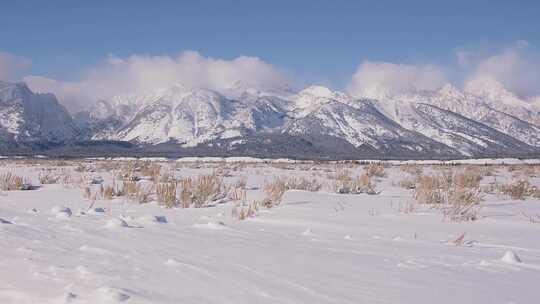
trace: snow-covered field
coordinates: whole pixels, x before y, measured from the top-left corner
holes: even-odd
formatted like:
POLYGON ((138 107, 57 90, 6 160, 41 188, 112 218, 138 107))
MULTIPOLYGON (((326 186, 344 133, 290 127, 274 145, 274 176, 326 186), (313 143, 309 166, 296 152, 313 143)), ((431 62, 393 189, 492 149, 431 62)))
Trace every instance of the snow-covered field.
MULTIPOLYGON (((339 170, 349 170, 352 176, 361 175, 365 170, 362 165, 311 164, 217 163, 162 162, 160 175, 168 174, 177 178, 210 174, 222 177, 225 185, 238 185, 245 181, 245 198, 223 199, 204 208, 163 208, 151 195, 148 203, 140 204, 124 195, 106 199, 98 195, 100 184, 111 185, 124 161, 87 160, 63 162, 44 160, 1 160, 0 173, 12 172, 37 188, 30 190, 1 191, 0 203, 0 303, 370 303, 540 303, 540 199, 531 195, 522 200, 513 199, 497 190, 498 186, 525 179, 532 190, 540 185, 540 167, 531 165, 511 169, 507 166, 472 166, 473 171, 484 172, 480 184, 483 200, 475 209, 478 213, 474 221, 451 220, 443 216, 440 208, 415 202, 414 190, 399 187, 402 180, 414 180, 414 175, 399 166, 385 167, 385 176, 371 176, 377 194, 336 194, 331 177, 339 170), (264 186, 278 176, 291 177, 296 176, 320 182, 322 187, 317 191, 288 190, 279 205, 267 209, 260 205, 242 220, 238 214, 243 204, 265 199, 264 186), (61 179, 51 184, 39 185, 47 169, 61 179)), ((440 174, 442 168, 425 165, 418 174, 440 174)), ((143 176, 138 183, 152 188, 153 183, 143 176)), ((461 171, 463 166, 448 166, 446 170, 461 171)))

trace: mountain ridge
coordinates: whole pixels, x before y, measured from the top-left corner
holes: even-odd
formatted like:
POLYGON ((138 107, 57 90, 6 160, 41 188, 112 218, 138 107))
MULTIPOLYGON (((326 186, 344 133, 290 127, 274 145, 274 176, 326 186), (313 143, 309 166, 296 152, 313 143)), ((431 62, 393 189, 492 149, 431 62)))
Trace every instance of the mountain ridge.
POLYGON ((540 150, 540 126, 536 123, 540 109, 533 101, 523 108, 521 99, 501 88, 492 100, 489 94, 480 96, 446 85, 437 90, 411 93, 379 99, 358 98, 321 86, 311 86, 295 93, 275 95, 247 88, 233 96, 202 88, 189 88, 180 84, 145 95, 125 95, 98 101, 90 107, 71 116, 52 94, 34 94, 23 84, 11 84, 0 82, 0 139, 23 144, 40 142, 58 145, 85 141, 128 142, 151 151, 165 146, 192 151, 216 151, 220 153, 243 154, 242 149, 261 154, 299 153, 328 156, 333 154, 332 147, 341 147, 343 156, 403 157, 470 157, 522 155, 536 155, 540 150), (504 97, 510 98, 500 105, 497 100, 504 97))

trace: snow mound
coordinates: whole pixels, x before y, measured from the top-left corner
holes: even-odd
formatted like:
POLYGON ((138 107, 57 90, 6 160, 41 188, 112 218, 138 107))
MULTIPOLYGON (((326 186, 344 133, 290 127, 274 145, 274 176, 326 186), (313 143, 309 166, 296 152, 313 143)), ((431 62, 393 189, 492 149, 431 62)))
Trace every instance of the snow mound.
POLYGON ((127 222, 119 218, 114 218, 109 220, 108 220, 105 225, 106 228, 117 228, 128 227, 128 226, 127 222))
POLYGON ((144 215, 142 216, 137 218, 136 220, 138 223, 147 224, 164 224, 168 223, 167 218, 164 216, 144 215))
POLYGON ((519 257, 515 252, 509 250, 507 251, 506 251, 504 255, 500 260, 506 263, 522 263, 521 259, 519 257))
POLYGON ((63 219, 71 217, 72 213, 71 209, 67 207, 63 206, 55 206, 51 208, 51 212, 56 218, 63 219))

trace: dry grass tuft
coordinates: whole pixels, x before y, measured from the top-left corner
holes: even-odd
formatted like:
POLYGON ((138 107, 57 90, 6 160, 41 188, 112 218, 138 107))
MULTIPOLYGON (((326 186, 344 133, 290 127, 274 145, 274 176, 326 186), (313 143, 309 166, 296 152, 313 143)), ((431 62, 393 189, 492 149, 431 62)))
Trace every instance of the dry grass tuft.
POLYGON ((282 200, 284 193, 288 190, 287 185, 287 179, 283 177, 277 177, 272 181, 264 184, 263 189, 267 196, 262 202, 265 207, 270 208, 280 204, 282 200))
POLYGON ((262 204, 261 202, 257 201, 252 201, 251 203, 247 204, 244 203, 240 206, 236 206, 232 209, 231 214, 232 217, 241 220, 243 220, 247 218, 256 216, 259 209, 262 204))
POLYGON ((482 180, 482 171, 477 168, 479 167, 468 166, 461 172, 456 173, 452 175, 452 183, 459 187, 470 188, 478 188, 481 180, 482 180))
POLYGON ((192 207, 199 208, 208 206, 212 203, 227 198, 228 189, 225 186, 221 177, 214 173, 209 175, 201 175, 194 179, 192 178, 186 178, 178 181, 180 206, 184 208, 192 207))
POLYGON ((414 197, 418 203, 431 205, 434 207, 442 210, 444 218, 453 221, 472 221, 478 219, 478 213, 480 209, 480 203, 482 199, 481 191, 479 185, 482 176, 469 170, 455 173, 446 170, 436 175, 422 175, 418 177, 414 192, 414 197))
POLYGON ((355 178, 348 176, 342 176, 342 178, 334 181, 332 185, 332 190, 337 193, 342 194, 358 194, 362 193, 373 194, 377 194, 381 193, 376 190, 376 186, 372 178, 369 174, 365 173, 355 178))
POLYGON ((50 170, 46 170, 39 173, 38 178, 40 182, 40 184, 44 185, 47 184, 57 184, 60 180, 62 176, 61 175, 53 174, 54 173, 50 170))
POLYGON ((511 199, 516 200, 525 200, 527 197, 540 198, 540 190, 537 186, 532 186, 527 179, 520 179, 508 184, 504 185, 500 185, 499 189, 502 194, 508 195, 511 199))
POLYGON ((319 191, 322 187, 322 183, 320 182, 316 179, 309 179, 305 177, 291 177, 287 179, 286 180, 286 186, 287 190, 301 190, 314 192, 319 191))
POLYGON ((136 181, 126 180, 123 183, 123 192, 128 199, 132 201, 137 202, 141 204, 150 202, 152 192, 152 188, 148 186, 144 186, 140 183, 136 181))
POLYGON ((439 176, 433 175, 423 175, 418 177, 416 184, 414 193, 414 197, 417 202, 421 204, 442 204, 445 202, 444 197, 444 193, 443 182, 439 176))
POLYGON ((406 189, 411 190, 416 188, 416 183, 417 183, 416 179, 407 178, 407 179, 402 180, 399 182, 399 186, 406 189))
POLYGON ((150 177, 151 180, 155 182, 159 181, 159 178, 161 170, 161 166, 159 164, 152 162, 148 161, 144 161, 139 167, 139 171, 142 176, 150 177))
POLYGON ((176 192, 177 184, 175 180, 170 182, 158 183, 156 186, 156 197, 159 204, 163 205, 168 208, 172 208, 178 206, 178 201, 176 196, 176 192))
POLYGON ((14 174, 10 172, 5 172, 7 173, 0 174, 0 190, 4 191, 25 190, 30 190, 33 188, 30 182, 24 179, 20 176, 14 174))
POLYGON ((386 175, 384 165, 381 163, 371 163, 364 167, 364 169, 365 171, 368 176, 373 177, 385 177, 386 175))
POLYGON ((422 166, 418 165, 402 165, 404 166, 400 166, 401 171, 402 171, 414 176, 420 175, 423 173, 423 169, 422 166))

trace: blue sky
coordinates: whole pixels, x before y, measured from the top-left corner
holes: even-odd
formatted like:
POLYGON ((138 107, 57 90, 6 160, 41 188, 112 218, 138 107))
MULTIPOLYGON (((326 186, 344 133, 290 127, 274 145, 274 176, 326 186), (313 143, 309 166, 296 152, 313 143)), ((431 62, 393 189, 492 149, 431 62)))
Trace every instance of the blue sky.
POLYGON ((488 53, 525 40, 531 48, 537 48, 540 43, 540 1, 323 1, 318 0, 274 1, 98 1, 42 1, 4 1, 0 11, 0 51, 30 59, 32 63, 25 73, 67 80, 79 77, 81 72, 101 63, 110 55, 122 58, 135 54, 144 55, 175 55, 186 50, 194 50, 202 55, 216 58, 231 59, 241 55, 255 56, 275 66, 300 83, 316 82, 340 88, 345 87, 360 63, 364 60, 411 64, 433 64, 448 67, 456 64, 456 52, 463 49, 488 53))
POLYGON ((540 1, 291 1, 28 1, 5 1, 0 12, 0 50, 32 59, 32 73, 68 77, 80 68, 97 63, 109 54, 124 56, 135 54, 174 54, 184 50, 196 50, 207 56, 231 58, 241 55, 257 56, 286 70, 297 77, 338 83, 346 80, 362 59, 412 63, 425 61, 443 63, 453 60, 453 49, 465 47, 495 48, 521 39, 538 46, 540 38, 540 1))

